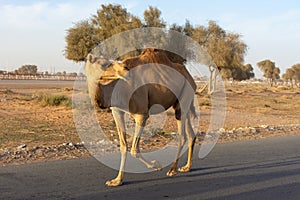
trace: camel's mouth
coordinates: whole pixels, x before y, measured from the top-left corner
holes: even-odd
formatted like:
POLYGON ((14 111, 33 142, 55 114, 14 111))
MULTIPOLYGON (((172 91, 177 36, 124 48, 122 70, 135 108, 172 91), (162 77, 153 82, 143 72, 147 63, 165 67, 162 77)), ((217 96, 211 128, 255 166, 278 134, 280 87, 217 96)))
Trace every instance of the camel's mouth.
POLYGON ((104 85, 108 85, 114 81, 117 80, 119 80, 119 78, 107 78, 103 79, 105 78, 101 78, 98 80, 98 84, 104 85))

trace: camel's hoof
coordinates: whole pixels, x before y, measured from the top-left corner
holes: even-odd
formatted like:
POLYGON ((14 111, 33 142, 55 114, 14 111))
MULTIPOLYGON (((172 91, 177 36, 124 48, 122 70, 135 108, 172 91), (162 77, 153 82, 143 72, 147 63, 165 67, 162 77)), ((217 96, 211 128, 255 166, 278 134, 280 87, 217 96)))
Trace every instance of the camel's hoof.
POLYGON ((132 157, 137 158, 138 158, 138 152, 136 150, 132 149, 130 153, 131 153, 132 157))
POLYGON ((184 166, 180 168, 177 170, 180 172, 189 172, 190 171, 190 167, 188 166, 184 166))
POLYGON ((150 164, 152 164, 150 168, 152 168, 158 171, 161 171, 162 170, 162 166, 161 165, 158 161, 154 160, 150 162, 152 163, 150 164))
POLYGON ((122 185, 122 181, 121 181, 117 179, 114 179, 106 182, 106 186, 113 187, 114 187, 122 185))
POLYGON ((178 173, 178 171, 174 169, 171 169, 167 172, 167 176, 171 177, 177 175, 178 173))

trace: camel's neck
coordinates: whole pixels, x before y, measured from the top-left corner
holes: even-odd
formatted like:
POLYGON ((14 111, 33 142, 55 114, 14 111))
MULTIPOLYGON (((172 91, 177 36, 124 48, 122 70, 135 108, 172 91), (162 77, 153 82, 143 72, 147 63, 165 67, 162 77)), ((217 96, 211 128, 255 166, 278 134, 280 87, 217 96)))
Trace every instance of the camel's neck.
POLYGON ((98 103, 101 108, 109 108, 111 105, 111 101, 112 93, 116 84, 118 80, 114 80, 106 84, 99 84, 99 94, 97 94, 98 98, 98 103))

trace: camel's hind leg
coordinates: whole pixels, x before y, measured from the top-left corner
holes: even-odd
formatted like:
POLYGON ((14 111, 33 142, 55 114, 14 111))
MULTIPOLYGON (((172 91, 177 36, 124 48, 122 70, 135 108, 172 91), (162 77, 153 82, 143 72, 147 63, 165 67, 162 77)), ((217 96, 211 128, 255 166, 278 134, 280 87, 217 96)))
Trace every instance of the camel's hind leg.
POLYGON ((121 160, 120 165, 119 172, 116 178, 112 180, 106 182, 106 185, 109 186, 117 186, 122 185, 122 181, 124 176, 124 170, 126 158, 127 151, 127 147, 125 127, 124 112, 121 111, 116 109, 112 109, 112 113, 115 121, 119 137, 120 143, 121 160))
POLYGON ((140 139, 142 133, 146 124, 146 121, 148 117, 143 115, 136 115, 134 116, 135 120, 135 133, 133 139, 131 150, 131 155, 136 158, 138 159, 148 167, 146 168, 152 168, 156 170, 161 170, 162 168, 160 164, 156 161, 155 160, 150 162, 148 161, 141 155, 139 147, 140 139))
POLYGON ((186 117, 182 115, 181 120, 177 119, 178 133, 179 134, 178 141, 178 150, 174 161, 172 165, 171 166, 170 170, 167 172, 167 176, 173 176, 177 174, 178 173, 177 168, 178 160, 182 149, 184 144, 185 144, 185 140, 186 140, 184 132, 185 132, 185 121, 186 117))
POLYGON ((190 114, 187 115, 186 124, 186 132, 188 140, 188 144, 189 148, 188 153, 188 159, 186 165, 178 169, 181 172, 189 172, 192 164, 192 160, 193 152, 194 147, 196 138, 191 123, 190 114))

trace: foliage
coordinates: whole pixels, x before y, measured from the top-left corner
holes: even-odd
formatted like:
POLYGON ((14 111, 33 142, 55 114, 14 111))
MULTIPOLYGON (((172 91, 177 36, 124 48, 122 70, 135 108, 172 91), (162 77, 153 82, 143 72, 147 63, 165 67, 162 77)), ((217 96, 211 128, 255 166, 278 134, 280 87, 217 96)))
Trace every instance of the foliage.
POLYGON ((101 9, 98 10, 96 15, 93 15, 91 21, 92 19, 92 25, 93 25, 95 29, 95 33, 100 42, 114 35, 122 32, 128 30, 141 27, 142 25, 141 21, 138 18, 127 12, 127 10, 120 5, 116 5, 110 4, 106 6, 105 5, 101 5, 101 9))
POLYGON ((192 35, 192 30, 194 29, 191 23, 187 20, 183 26, 181 26, 175 23, 170 26, 170 29, 168 37, 168 42, 167 44, 169 49, 172 49, 181 52, 182 56, 184 56, 184 58, 177 54, 172 52, 165 52, 171 61, 177 63, 184 64, 187 58, 191 57, 191 52, 190 54, 191 48, 192 47, 189 47, 186 41, 179 38, 177 34, 174 34, 174 31, 181 33, 183 35, 185 35, 191 37, 192 35))
MULTIPOLYGON (((95 30, 95 34, 99 41, 99 44, 114 35, 128 30, 142 27, 142 23, 139 18, 129 13, 126 9, 119 5, 107 4, 109 5, 101 5, 101 9, 98 10, 96 15, 93 15, 91 19, 92 24, 95 30)), ((119 53, 114 51, 116 50, 114 44, 112 44, 109 49, 105 49, 105 52, 100 52, 108 59, 116 59, 118 58, 113 56, 119 56, 119 53)), ((127 39, 129 40, 115 41, 117 45, 125 47, 128 46, 131 39, 127 39), (124 42, 121 45, 120 42, 124 42)), ((132 56, 136 54, 135 52, 132 52, 127 55, 132 56)))
POLYGON ((35 65, 23 65, 23 66, 16 70, 15 72, 16 74, 29 75, 33 75, 37 74, 38 67, 35 65))
POLYGON ((76 23, 74 27, 68 29, 67 31, 66 42, 67 44, 65 48, 65 54, 66 58, 75 61, 75 62, 84 61, 87 55, 99 42, 98 38, 95 35, 95 30, 93 26, 87 21, 83 21, 76 23))
POLYGON ((254 70, 251 64, 247 64, 245 65, 244 65, 239 68, 233 68, 232 71, 232 76, 233 80, 239 81, 246 80, 253 78, 254 78, 254 74, 253 70, 254 70))
POLYGON ((164 28, 166 27, 166 23, 161 17, 161 11, 155 7, 149 6, 148 10, 145 10, 144 13, 144 19, 145 23, 144 26, 149 27, 157 27, 164 28))
POLYGON ((300 63, 296 64, 292 66, 286 70, 285 74, 282 75, 282 78, 285 80, 283 81, 288 81, 290 82, 292 87, 294 86, 294 83, 300 87, 300 63))
POLYGON ((275 66, 275 62, 271 62, 273 61, 266 59, 268 60, 264 60, 257 63, 257 65, 262 72, 263 72, 263 76, 268 79, 271 86, 275 83, 276 83, 276 80, 280 79, 280 70, 279 68, 275 66))
MULTIPOLYGON (((203 44, 207 50, 217 68, 218 68, 221 72, 222 68, 227 68, 232 69, 236 67, 242 67, 244 60, 244 55, 246 54, 247 48, 246 44, 240 39, 241 35, 233 33, 228 33, 219 26, 213 21, 209 21, 209 25, 206 29, 206 35, 200 40, 205 43, 203 44)), ((203 34, 203 30, 200 29, 200 34, 199 35, 203 34)))
POLYGON ((241 35, 235 33, 227 32, 223 29, 214 21, 209 21, 208 26, 197 26, 191 30, 191 34, 192 38, 198 42, 208 53, 211 57, 211 67, 209 67, 210 75, 209 82, 208 93, 214 92, 217 78, 217 74, 216 69, 220 71, 221 76, 226 80, 231 78, 235 80, 243 80, 248 79, 254 76, 253 69, 250 71, 244 68, 244 57, 247 51, 247 46, 241 39, 241 35))
MULTIPOLYGON (((65 54, 66 58, 77 62, 79 61, 83 61, 89 52, 98 44, 114 35, 130 29, 148 27, 160 27, 165 28, 167 23, 162 19, 160 10, 151 6, 146 10, 144 12, 144 19, 142 20, 128 12, 127 10, 120 5, 109 4, 107 5, 102 5, 95 15, 93 15, 89 20, 77 23, 75 26, 67 30, 65 54)), ((228 32, 223 29, 214 21, 210 21, 206 27, 201 25, 193 26, 191 22, 186 20, 185 25, 171 24, 169 29, 177 31, 184 35, 191 37, 205 49, 207 50, 211 57, 211 64, 215 66, 224 76, 226 73, 226 78, 232 78, 236 80, 243 80, 254 75, 252 70, 248 70, 244 69, 244 57, 247 51, 247 46, 241 39, 241 35, 234 33, 228 32)), ((168 42, 165 44, 173 45, 177 48, 189 49, 179 42, 174 38, 168 38, 169 42, 165 41, 155 41, 161 43, 168 42)), ((186 59, 171 52, 166 52, 168 56, 173 62, 184 63, 186 59)), ((123 59, 129 56, 137 55, 142 51, 141 47, 136 47, 136 51, 130 52, 118 58, 112 58, 115 59, 123 59)), ((126 44, 132 40, 129 39, 125 41, 121 41, 125 44, 117 44, 121 46, 129 46, 126 44)), ((216 71, 210 70, 212 74, 216 71)), ((135 39, 133 34, 132 39, 135 39)))
MULTIPOLYGON (((76 62, 83 61, 86 57, 89 52, 93 49, 100 43, 114 35, 130 29, 146 27, 165 27, 166 24, 161 17, 161 12, 156 8, 149 6, 149 9, 144 12, 144 25, 139 18, 129 13, 126 9, 119 5, 107 4, 109 5, 101 5, 101 7, 96 14, 92 16, 89 20, 81 22, 75 24, 75 26, 67 30, 65 53, 65 57, 76 62)), ((136 55, 141 52, 138 48, 138 52, 131 52, 126 56, 131 56, 136 55)), ((130 42, 130 40, 126 40, 123 46, 127 46, 126 42, 130 42)))
POLYGON ((222 69, 222 71, 220 73, 222 77, 223 80, 230 80, 232 77, 232 70, 229 69, 229 68, 226 68, 222 69))

